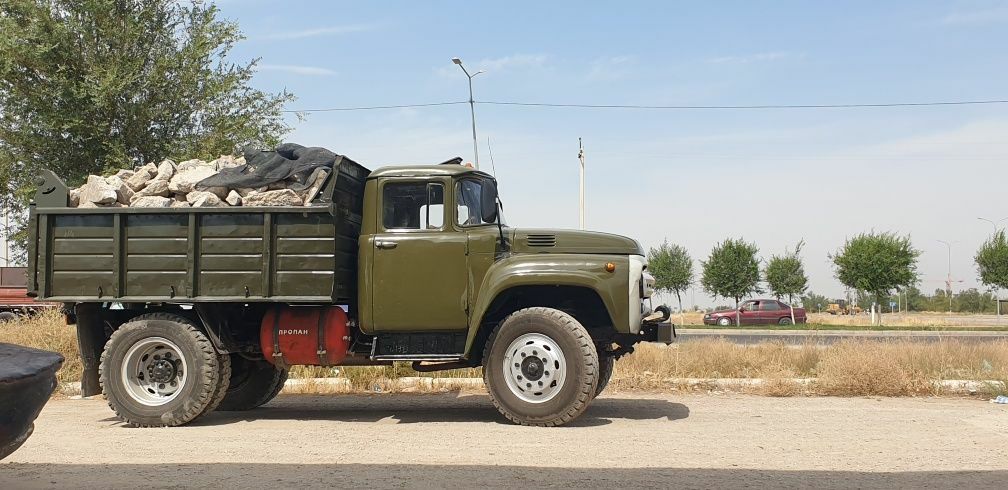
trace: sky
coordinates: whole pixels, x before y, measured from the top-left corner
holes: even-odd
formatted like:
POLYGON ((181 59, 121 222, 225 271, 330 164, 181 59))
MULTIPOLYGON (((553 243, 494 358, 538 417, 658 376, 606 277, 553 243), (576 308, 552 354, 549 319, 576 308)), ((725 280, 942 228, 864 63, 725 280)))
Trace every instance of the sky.
MULTIPOLYGON (((236 21, 247 37, 231 53, 235 62, 260 58, 254 87, 273 92, 287 89, 299 97, 288 109, 313 109, 463 101, 469 99, 466 77, 450 59, 459 56, 470 71, 485 70, 474 79, 475 100, 587 104, 708 106, 857 104, 1008 99, 1008 2, 975 1, 841 2, 740 1, 736 2, 363 2, 226 0, 219 3, 223 17, 236 21)), ((874 230, 909 234, 918 250, 922 290, 943 289, 950 262, 955 289, 979 286, 973 255, 993 226, 976 218, 1008 219, 1008 104, 884 108, 655 110, 528 107, 476 104, 481 168, 496 172, 509 224, 521 227, 578 228, 578 137, 585 141, 587 228, 631 236, 648 248, 666 240, 686 246, 699 265, 716 243, 732 236, 756 243, 764 260, 805 241, 802 254, 813 292, 835 297, 844 295, 827 258, 849 237, 874 230)), ((309 113, 304 121, 291 116, 290 142, 329 148, 371 168, 394 164, 435 163, 457 156, 473 160, 469 105, 431 107, 309 113)), ((693 297, 702 307, 714 304, 697 286, 693 297)))

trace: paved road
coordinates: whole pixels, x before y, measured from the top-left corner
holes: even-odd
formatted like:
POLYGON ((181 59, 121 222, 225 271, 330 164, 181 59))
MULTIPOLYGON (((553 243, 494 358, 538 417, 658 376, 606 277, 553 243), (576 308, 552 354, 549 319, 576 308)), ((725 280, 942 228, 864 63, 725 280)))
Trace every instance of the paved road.
POLYGON ((688 340, 723 337, 734 342, 742 344, 751 344, 770 341, 780 341, 797 344, 802 344, 807 342, 832 343, 841 340, 902 340, 930 342, 952 339, 967 341, 981 341, 1008 340, 1008 332, 975 331, 953 332, 902 331, 814 330, 766 330, 723 328, 693 329, 677 329, 678 340, 688 340))
POLYGON ((44 409, 32 438, 0 467, 0 488, 54 488, 197 487, 203 488, 440 487, 454 488, 635 487, 722 487, 1001 488, 1008 479, 1008 407, 970 399, 768 398, 737 395, 663 395, 626 393, 599 398, 574 425, 549 430, 505 424, 484 395, 283 396, 257 411, 237 414, 215 413, 189 426, 169 429, 137 429, 121 427, 101 400, 55 400, 44 409))

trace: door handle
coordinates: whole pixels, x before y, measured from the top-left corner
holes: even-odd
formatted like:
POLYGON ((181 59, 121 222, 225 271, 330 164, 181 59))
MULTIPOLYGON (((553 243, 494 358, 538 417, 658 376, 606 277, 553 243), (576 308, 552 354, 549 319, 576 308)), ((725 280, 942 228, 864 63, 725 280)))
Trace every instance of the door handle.
POLYGON ((393 249, 397 247, 397 242, 384 240, 379 240, 375 242, 376 247, 380 249, 393 249))

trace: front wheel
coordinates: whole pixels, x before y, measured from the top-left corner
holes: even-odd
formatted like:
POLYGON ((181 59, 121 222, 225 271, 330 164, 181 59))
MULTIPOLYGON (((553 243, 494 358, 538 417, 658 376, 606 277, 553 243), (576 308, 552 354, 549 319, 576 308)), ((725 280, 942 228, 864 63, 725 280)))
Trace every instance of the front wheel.
POLYGON ((484 381, 494 404, 505 417, 518 424, 533 426, 560 426, 572 420, 582 413, 596 393, 599 377, 599 358, 594 344, 585 328, 575 319, 566 313, 551 308, 533 307, 514 312, 496 327, 488 340, 484 354, 484 381))
POLYGON ((732 323, 731 319, 730 319, 726 317, 721 317, 723 318, 718 319, 717 324, 720 326, 730 326, 732 323))

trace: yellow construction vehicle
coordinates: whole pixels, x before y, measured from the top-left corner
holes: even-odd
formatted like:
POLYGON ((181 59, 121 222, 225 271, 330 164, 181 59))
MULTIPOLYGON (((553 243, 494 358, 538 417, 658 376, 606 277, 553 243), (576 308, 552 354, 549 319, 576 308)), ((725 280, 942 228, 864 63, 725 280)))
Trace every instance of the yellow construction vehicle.
POLYGON ((832 315, 854 315, 859 314, 863 311, 858 305, 851 305, 845 300, 838 300, 834 303, 830 303, 827 307, 826 312, 832 315))

